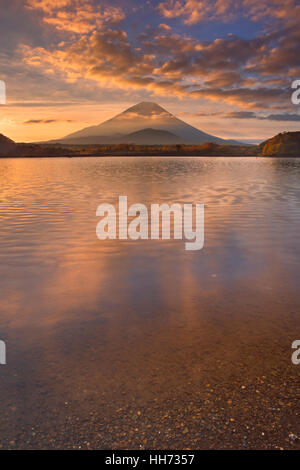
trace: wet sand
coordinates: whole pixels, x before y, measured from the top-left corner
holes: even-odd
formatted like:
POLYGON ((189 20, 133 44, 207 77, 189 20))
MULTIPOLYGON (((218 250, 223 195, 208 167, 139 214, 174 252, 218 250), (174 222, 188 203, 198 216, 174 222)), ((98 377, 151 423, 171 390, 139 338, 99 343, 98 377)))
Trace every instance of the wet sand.
MULTIPOLYGON (((15 364, 15 374, 11 377, 8 366, 2 374, 1 393, 1 448, 185 449, 294 449, 300 447, 299 434, 299 367, 291 364, 291 343, 295 336, 292 325, 296 315, 290 302, 274 300, 272 292, 264 293, 265 306, 261 306, 261 298, 257 299, 258 291, 251 293, 248 288, 248 298, 243 312, 236 312, 234 304, 241 306, 237 300, 224 300, 223 305, 202 299, 201 305, 193 300, 185 318, 175 306, 171 314, 175 321, 147 318, 126 328, 113 328, 114 340, 110 337, 109 326, 103 321, 79 322, 76 328, 72 327, 58 333, 54 326, 37 339, 31 332, 31 344, 8 359, 15 364), (279 330, 277 324, 281 317, 282 309, 288 312, 279 330), (228 315, 220 322, 219 316, 224 307, 228 315), (249 311, 255 312, 244 321, 239 318, 249 311), (200 324, 196 316, 203 311, 200 324)), ((17 345, 22 342, 21 337, 15 340, 17 345)))

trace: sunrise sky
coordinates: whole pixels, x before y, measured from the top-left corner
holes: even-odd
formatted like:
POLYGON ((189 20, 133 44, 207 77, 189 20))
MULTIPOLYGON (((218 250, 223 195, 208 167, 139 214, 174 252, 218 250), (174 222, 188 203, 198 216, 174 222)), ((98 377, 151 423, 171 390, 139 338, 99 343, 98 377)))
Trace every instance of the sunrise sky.
POLYGON ((300 130, 300 108, 291 104, 291 82, 300 78, 300 26, 300 0, 151 0, 0 0, 0 79, 7 83, 7 105, 0 105, 0 132, 17 141, 36 141, 57 138, 90 125, 98 124, 140 101, 155 101, 180 118, 206 132, 225 138, 259 141, 286 130, 300 130))

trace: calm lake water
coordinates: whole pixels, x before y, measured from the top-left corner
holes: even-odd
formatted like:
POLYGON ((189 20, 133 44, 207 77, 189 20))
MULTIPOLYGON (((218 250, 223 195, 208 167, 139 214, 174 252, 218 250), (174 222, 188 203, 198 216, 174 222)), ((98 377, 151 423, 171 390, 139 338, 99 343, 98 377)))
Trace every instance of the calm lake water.
POLYGON ((7 365, 0 367, 0 445, 4 448, 79 448, 256 448, 299 447, 299 427, 300 367, 291 364, 291 343, 300 337, 300 159, 115 157, 101 158, 1 159, 0 167, 0 339, 5 340, 7 348, 7 365), (103 202, 117 204, 119 195, 128 195, 128 203, 205 203, 205 245, 202 251, 185 251, 183 241, 99 241, 96 236, 96 207, 103 202))

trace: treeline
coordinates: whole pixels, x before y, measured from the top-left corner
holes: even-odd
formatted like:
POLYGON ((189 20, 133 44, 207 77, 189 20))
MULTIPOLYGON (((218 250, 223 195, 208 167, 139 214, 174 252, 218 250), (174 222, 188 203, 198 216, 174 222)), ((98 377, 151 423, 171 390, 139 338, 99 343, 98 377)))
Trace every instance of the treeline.
POLYGON ((231 145, 220 145, 213 143, 208 143, 201 145, 188 145, 184 144, 170 145, 139 145, 126 143, 122 144, 84 145, 34 144, 17 144, 6 137, 0 134, 0 157, 48 157, 105 156, 285 156, 300 157, 300 132, 284 132, 256 146, 244 145, 239 146, 231 145))
POLYGON ((105 155, 142 156, 152 155, 163 156, 223 156, 249 156, 257 154, 257 146, 244 146, 222 145, 211 143, 207 143, 202 145, 187 145, 183 144, 169 145, 147 145, 125 144, 120 144, 89 146, 85 146, 81 147, 71 146, 72 150, 81 155, 105 155))
POLYGON ((279 134, 263 143, 259 147, 259 154, 266 156, 300 156, 300 132, 285 132, 279 134))

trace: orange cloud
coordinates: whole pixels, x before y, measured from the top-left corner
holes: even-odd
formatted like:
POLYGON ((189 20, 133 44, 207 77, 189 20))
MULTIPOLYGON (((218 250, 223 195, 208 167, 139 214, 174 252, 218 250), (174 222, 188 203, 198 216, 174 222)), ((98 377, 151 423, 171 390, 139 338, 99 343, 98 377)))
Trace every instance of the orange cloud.
POLYGON ((169 25, 162 23, 159 25, 159 28, 166 31, 170 31, 171 29, 171 27, 169 25))
MULTIPOLYGON (((19 46, 18 52, 24 62, 31 70, 35 69, 46 76, 68 84, 85 83, 94 83, 104 90, 139 90, 158 95, 207 99, 216 103, 222 103, 247 109, 259 109, 278 106, 287 107, 290 102, 286 86, 286 79, 291 73, 300 67, 299 56, 293 44, 299 43, 300 35, 298 28, 290 27, 284 35, 281 31, 274 30, 252 39, 243 39, 233 35, 211 41, 204 41, 185 35, 173 34, 169 26, 162 23, 155 29, 146 30, 133 43, 123 30, 109 24, 125 17, 123 11, 114 7, 99 8, 92 0, 45 0, 28 0, 27 4, 28 8, 43 11, 43 21, 54 26, 59 30, 72 33, 69 40, 63 41, 44 47, 19 46)), ((201 21, 203 16, 212 15, 227 18, 226 13, 231 7, 231 13, 235 12, 231 0, 204 1, 186 0, 168 0, 161 3, 159 9, 168 17, 181 16, 190 23, 201 21)), ((256 18, 265 12, 252 0, 244 0, 239 4, 248 7, 248 14, 256 18)), ((276 6, 274 14, 278 19, 283 16, 279 2, 275 0, 261 0, 266 8, 272 4, 276 6)), ((282 0, 287 5, 291 5, 294 0, 282 0)))
POLYGON ((94 4, 89 0, 27 0, 26 6, 30 9, 35 10, 40 10, 44 13, 43 20, 44 22, 53 26, 58 30, 71 32, 79 34, 84 34, 89 33, 98 28, 100 28, 107 24, 116 24, 122 21, 126 17, 121 7, 100 7, 94 4))
POLYGON ((159 11, 164 17, 169 18, 183 17, 186 24, 195 24, 207 20, 213 20, 221 17, 223 21, 226 20, 232 19, 237 9, 237 2, 230 0, 201 0, 203 1, 195 0, 167 0, 159 3, 159 11), (226 13, 227 17, 223 17, 226 13))
MULTIPOLYGON (((102 87, 138 90, 147 90, 162 97, 171 94, 178 97, 202 98, 247 109, 272 107, 276 103, 289 104, 289 98, 285 89, 273 86, 269 88, 261 79, 247 76, 247 68, 251 69, 253 61, 266 68, 268 37, 245 40, 232 36, 226 39, 217 39, 209 43, 202 43, 187 37, 172 34, 156 35, 151 43, 145 35, 141 48, 134 48, 128 38, 126 32, 120 29, 106 29, 100 32, 84 35, 70 45, 62 44, 51 50, 44 48, 32 48, 23 45, 20 51, 25 63, 49 75, 58 75, 71 84, 82 78, 97 82, 102 87)), ((273 58, 271 53, 269 59, 273 58)))
POLYGON ((300 6, 296 0, 259 0, 242 0, 238 2, 234 0, 164 0, 159 4, 158 8, 161 14, 167 18, 183 18, 184 23, 190 25, 206 21, 219 20, 223 22, 232 21, 239 13, 249 18, 254 21, 257 21, 267 17, 271 17, 288 22, 295 22, 295 18, 299 18, 300 6))

